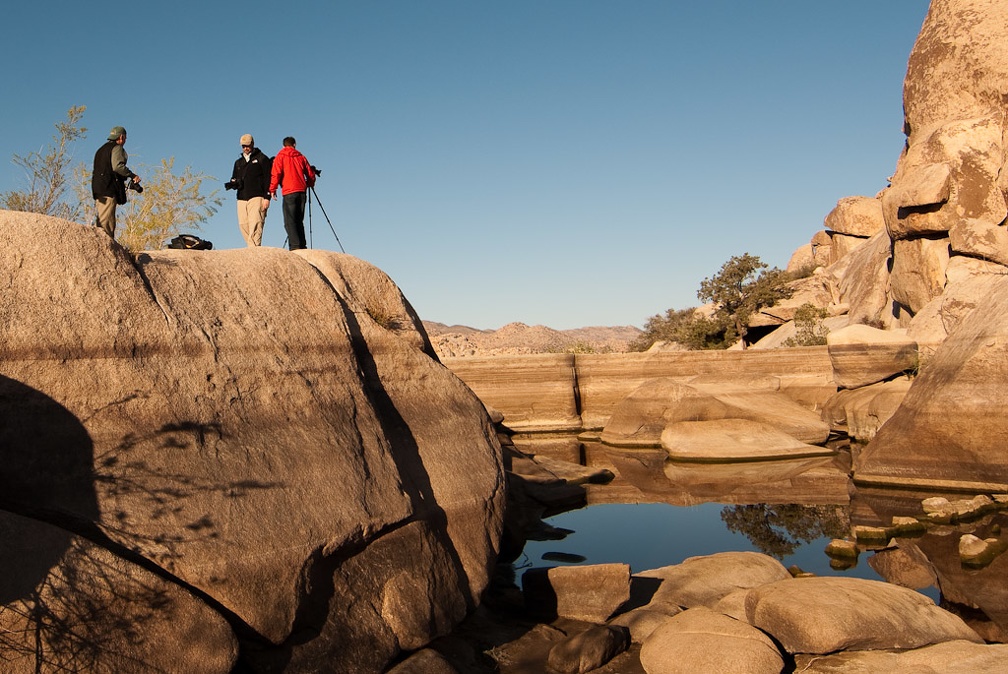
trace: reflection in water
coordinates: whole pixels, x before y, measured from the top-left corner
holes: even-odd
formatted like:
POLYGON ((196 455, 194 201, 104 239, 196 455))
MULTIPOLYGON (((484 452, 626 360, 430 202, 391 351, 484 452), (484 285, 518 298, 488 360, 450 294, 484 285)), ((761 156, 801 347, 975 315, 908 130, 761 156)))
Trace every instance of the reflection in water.
MULTIPOLYGON (((725 464, 690 464, 670 462, 661 449, 616 449, 596 443, 554 437, 541 443, 527 437, 514 439, 521 452, 579 463, 593 469, 609 469, 616 477, 609 485, 584 484, 583 508, 562 513, 544 520, 551 531, 572 531, 561 539, 527 541, 516 566, 537 566, 560 563, 629 563, 634 572, 677 564, 690 557, 726 551, 758 551, 775 557, 783 563, 817 575, 839 575, 891 581, 894 555, 882 555, 873 566, 876 553, 856 556, 847 564, 837 564, 825 552, 831 540, 851 537, 851 518, 849 487, 850 455, 840 450, 835 457, 725 464)), ((937 582, 918 582, 927 574, 917 574, 913 588, 941 602, 937 582)))
MULTIPOLYGON (((958 614, 987 641, 1008 643, 1008 554, 1001 554, 980 569, 965 563, 960 553, 960 544, 964 537, 974 536, 980 539, 1001 540, 1008 529, 1008 512, 1002 511, 947 524, 928 524, 924 532, 914 536, 899 536, 894 539, 894 544, 874 553, 868 560, 888 581, 911 587, 932 578, 941 591, 940 603, 945 608, 958 614)), ((853 496, 851 506, 852 524, 869 526, 888 525, 896 517, 918 517, 922 515, 922 499, 939 495, 932 492, 858 489, 853 496)), ((949 499, 960 499, 965 496, 952 494, 949 499)))
POLYGON ((845 508, 838 506, 787 504, 751 504, 726 506, 721 512, 721 517, 729 531, 743 534, 751 541, 758 551, 781 560, 793 554, 802 545, 821 539, 841 538, 848 535, 850 528, 849 517, 845 508))
MULTIPOLYGON (((788 514, 787 523, 795 528, 790 532, 782 522, 773 535, 786 542, 771 552, 764 550, 747 532, 725 526, 724 513, 737 511, 738 507, 719 503, 707 503, 694 506, 676 506, 660 503, 594 505, 547 518, 547 524, 568 529, 572 532, 562 540, 526 542, 523 557, 516 561, 516 566, 522 567, 577 563, 559 558, 578 555, 584 564, 629 563, 633 573, 681 563, 687 558, 729 551, 760 551, 775 557, 787 567, 795 566, 808 573, 882 580, 880 574, 868 564, 861 563, 844 570, 832 568, 830 559, 824 551, 832 536, 820 533, 846 520, 846 507, 772 506, 757 504, 742 511, 748 514, 778 510, 788 514), (826 516, 824 520, 815 520, 819 514, 826 516)), ((937 601, 937 592, 924 592, 937 601)))

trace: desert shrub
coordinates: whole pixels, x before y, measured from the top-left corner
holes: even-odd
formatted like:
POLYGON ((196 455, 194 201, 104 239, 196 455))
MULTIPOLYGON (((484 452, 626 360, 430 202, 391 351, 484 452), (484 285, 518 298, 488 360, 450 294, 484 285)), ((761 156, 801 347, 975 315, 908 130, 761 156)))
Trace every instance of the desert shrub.
POLYGON ((785 347, 826 345, 828 329, 823 324, 823 320, 827 317, 828 313, 824 307, 819 307, 810 303, 805 303, 796 310, 794 318, 796 335, 784 341, 785 347))
POLYGON ((705 316, 694 307, 680 310, 670 309, 663 315, 655 315, 648 319, 642 333, 628 345, 630 351, 645 351, 658 341, 677 343, 689 349, 698 350, 720 348, 725 330, 723 326, 705 316))

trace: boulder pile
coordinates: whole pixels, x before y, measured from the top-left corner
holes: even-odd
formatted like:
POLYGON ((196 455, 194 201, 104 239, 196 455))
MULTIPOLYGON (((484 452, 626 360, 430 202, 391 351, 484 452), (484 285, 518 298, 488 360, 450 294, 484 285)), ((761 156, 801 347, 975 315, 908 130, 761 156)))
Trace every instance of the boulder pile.
POLYGON ((599 606, 600 589, 592 580, 606 577, 611 614, 607 619, 586 619, 584 611, 559 611, 554 615, 581 621, 563 623, 566 629, 554 634, 549 647, 549 663, 555 672, 574 674, 591 671, 636 671, 638 665, 648 674, 683 672, 744 672, 778 674, 782 671, 820 672, 881 671, 1001 672, 1008 657, 1008 644, 988 644, 959 617, 935 605, 930 598, 904 587, 860 578, 808 576, 785 568, 774 558, 756 552, 729 552, 687 559, 680 564, 633 574, 618 584, 612 572, 591 567, 568 569, 563 577, 554 570, 530 570, 524 577, 536 576, 536 583, 526 583, 527 600, 538 606, 544 580, 558 580, 551 587, 558 606, 599 606), (619 604, 620 592, 631 599, 619 604), (583 582, 571 582, 578 575, 583 582))

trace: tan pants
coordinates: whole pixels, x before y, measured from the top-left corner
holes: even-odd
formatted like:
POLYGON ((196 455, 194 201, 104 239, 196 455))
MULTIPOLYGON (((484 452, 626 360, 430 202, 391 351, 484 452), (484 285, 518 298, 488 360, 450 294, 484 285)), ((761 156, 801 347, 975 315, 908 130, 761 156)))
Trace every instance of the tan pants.
POLYGON ((237 208, 239 229, 248 246, 261 246, 266 210, 264 206, 265 199, 261 197, 254 197, 248 200, 237 200, 237 208))
POLYGON ((102 228, 110 237, 114 239, 116 226, 116 202, 114 197, 104 197, 96 200, 96 204, 98 221, 98 226, 102 228))

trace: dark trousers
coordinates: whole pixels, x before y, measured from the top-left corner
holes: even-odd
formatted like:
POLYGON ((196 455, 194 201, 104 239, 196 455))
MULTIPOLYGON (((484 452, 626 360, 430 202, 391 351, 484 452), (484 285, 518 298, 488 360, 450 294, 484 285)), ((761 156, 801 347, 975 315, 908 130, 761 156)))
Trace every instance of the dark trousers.
POLYGON ((283 195, 283 207, 284 225, 287 233, 290 250, 306 249, 306 242, 304 224, 304 218, 306 203, 306 192, 297 192, 283 195))

